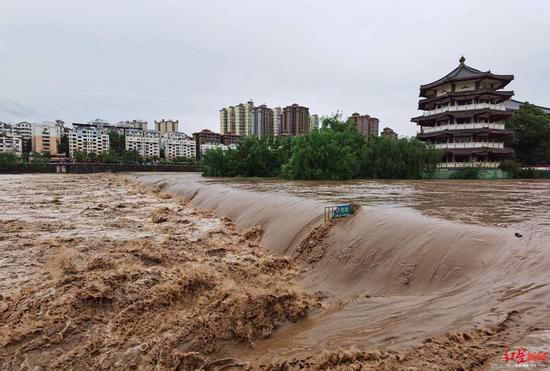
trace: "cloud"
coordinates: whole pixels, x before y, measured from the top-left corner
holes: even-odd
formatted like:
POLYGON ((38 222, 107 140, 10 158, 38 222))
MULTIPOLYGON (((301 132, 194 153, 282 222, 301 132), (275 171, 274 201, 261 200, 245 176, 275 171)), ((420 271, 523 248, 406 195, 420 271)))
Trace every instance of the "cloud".
POLYGON ((34 114, 35 110, 23 104, 12 99, 0 98, 0 114, 7 114, 19 118, 24 118, 34 114))

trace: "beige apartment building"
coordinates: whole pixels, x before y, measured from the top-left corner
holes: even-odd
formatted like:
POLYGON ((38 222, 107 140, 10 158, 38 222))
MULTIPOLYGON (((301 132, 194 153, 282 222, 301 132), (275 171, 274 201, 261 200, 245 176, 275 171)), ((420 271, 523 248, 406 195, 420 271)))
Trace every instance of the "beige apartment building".
POLYGON ((123 127, 133 128, 140 129, 145 131, 148 130, 148 122, 145 120, 134 120, 130 121, 128 120, 126 121, 122 121, 118 123, 118 126, 123 127))
POLYGON ((58 125, 54 122, 43 122, 41 123, 32 123, 32 151, 40 153, 47 153, 51 155, 55 155, 58 154, 58 145, 60 142, 60 134, 58 125))
POLYGON ((358 131, 366 136, 379 136, 379 120, 366 114, 361 116, 359 113, 353 113, 347 120, 355 123, 358 131))
POLYGON ((158 121, 155 120, 155 130, 159 132, 162 137, 165 133, 172 132, 178 132, 179 130, 179 120, 167 120, 163 119, 158 121))
POLYGON ((380 137, 388 139, 398 139, 398 134, 388 127, 385 127, 382 132, 381 131, 380 137))
POLYGON ((252 111, 254 107, 253 101, 249 101, 246 103, 241 103, 235 106, 220 109, 220 133, 235 133, 242 136, 252 135, 253 130, 252 127, 252 111))

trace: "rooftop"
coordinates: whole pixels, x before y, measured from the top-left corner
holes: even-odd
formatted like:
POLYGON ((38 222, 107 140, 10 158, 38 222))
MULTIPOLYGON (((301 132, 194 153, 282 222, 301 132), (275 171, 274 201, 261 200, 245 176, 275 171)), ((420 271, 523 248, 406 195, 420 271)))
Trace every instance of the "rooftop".
POLYGON ((514 79, 514 75, 499 75, 493 74, 489 71, 481 71, 465 64, 465 59, 463 55, 459 61, 459 66, 454 69, 443 77, 431 83, 422 85, 420 87, 420 96, 423 96, 425 90, 439 86, 450 82, 474 79, 492 78, 504 82, 499 88, 506 86, 510 81, 514 79))

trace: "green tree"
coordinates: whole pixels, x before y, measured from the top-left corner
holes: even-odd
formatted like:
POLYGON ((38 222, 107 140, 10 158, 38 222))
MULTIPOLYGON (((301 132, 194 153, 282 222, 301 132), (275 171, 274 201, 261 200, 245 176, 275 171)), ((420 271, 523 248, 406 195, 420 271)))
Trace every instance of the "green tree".
POLYGON ((525 165, 531 165, 541 163, 550 163, 550 116, 546 115, 541 109, 531 104, 527 103, 520 107, 518 111, 507 121, 506 127, 512 130, 513 135, 507 139, 507 144, 512 146, 519 161, 525 165))
POLYGON ((99 154, 98 157, 99 161, 103 163, 115 163, 120 162, 119 156, 111 149, 107 150, 109 151, 104 151, 99 154))
POLYGON ((17 166, 18 160, 17 156, 13 153, 7 152, 4 152, 0 153, 0 170, 9 170, 13 169, 17 166))
POLYGON ((282 176, 291 179, 335 180, 350 179, 358 176, 360 169, 360 158, 365 146, 365 138, 353 126, 330 119, 333 126, 325 126, 325 119, 322 129, 313 131, 307 135, 297 136, 292 139, 291 155, 287 163, 283 165, 282 176))
POLYGON ((60 154, 62 153, 66 155, 68 157, 70 156, 69 143, 69 136, 66 134, 62 134, 60 142, 58 143, 58 147, 57 149, 60 154))
POLYGON ((78 151, 74 151, 73 156, 76 162, 79 163, 83 163, 90 162, 90 158, 86 152, 80 151, 76 150, 78 151))
POLYGON ((122 162, 128 164, 143 163, 143 158, 136 149, 128 151, 124 151, 121 157, 122 162))
POLYGON ((126 152, 125 147, 125 137, 124 135, 117 132, 117 131, 112 130, 108 132, 110 144, 110 150, 115 154, 119 156, 121 156, 126 152))
POLYGON ((421 178, 425 175, 431 176, 442 157, 442 153, 430 145, 415 139, 402 138, 397 140, 374 137, 369 140, 365 150, 361 159, 361 177, 368 178, 400 179, 421 178))

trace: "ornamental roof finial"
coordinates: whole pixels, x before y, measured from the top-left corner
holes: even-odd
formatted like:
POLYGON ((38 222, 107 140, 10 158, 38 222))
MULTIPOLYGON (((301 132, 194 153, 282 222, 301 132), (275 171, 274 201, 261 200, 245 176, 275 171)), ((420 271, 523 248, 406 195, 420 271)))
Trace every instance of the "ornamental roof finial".
POLYGON ((459 60, 461 66, 464 65, 465 61, 466 60, 464 56, 462 55, 460 59, 459 60))

